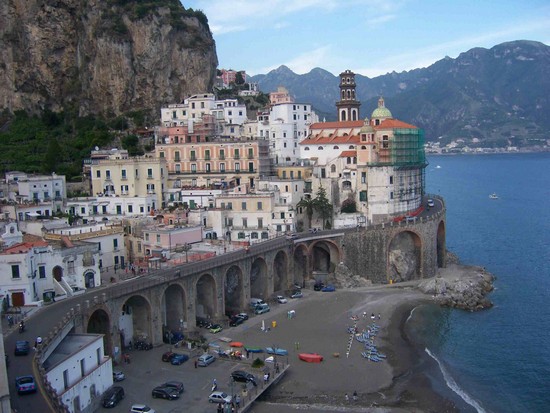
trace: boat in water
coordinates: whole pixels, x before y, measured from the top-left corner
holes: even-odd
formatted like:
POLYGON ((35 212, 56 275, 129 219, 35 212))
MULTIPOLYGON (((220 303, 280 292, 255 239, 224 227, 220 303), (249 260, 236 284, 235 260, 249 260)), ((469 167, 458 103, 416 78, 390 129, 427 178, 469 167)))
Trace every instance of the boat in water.
POLYGON ((489 195, 489 198, 492 199, 497 199, 499 198, 497 194, 495 193, 491 193, 493 194, 489 195))
POLYGON ((315 363, 319 363, 323 361, 323 356, 319 354, 315 353, 299 353, 298 355, 299 359, 306 362, 315 363))

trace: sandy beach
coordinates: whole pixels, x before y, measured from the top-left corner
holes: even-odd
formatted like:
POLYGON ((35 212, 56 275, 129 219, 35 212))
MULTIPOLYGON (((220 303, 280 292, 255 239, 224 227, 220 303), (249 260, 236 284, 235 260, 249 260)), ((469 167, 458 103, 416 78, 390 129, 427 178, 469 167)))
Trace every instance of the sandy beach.
MULTIPOLYGON (((305 298, 290 301, 286 304, 272 304, 272 312, 252 318, 240 328, 227 331, 231 338, 244 342, 246 346, 277 347, 287 349, 290 354, 281 358, 291 366, 281 381, 275 386, 258 402, 253 405, 250 411, 262 413, 295 411, 299 410, 320 411, 409 412, 454 412, 459 410, 451 401, 433 391, 430 380, 423 374, 422 369, 415 368, 420 353, 404 334, 403 326, 412 309, 423 303, 433 302, 433 297, 423 293, 416 288, 418 281, 399 284, 367 287, 331 292, 317 292, 305 290, 305 298), (387 354, 387 360, 376 363, 367 360, 361 356, 364 347, 354 339, 347 357, 346 354, 350 337, 347 328, 353 325, 352 316, 358 317, 357 328, 361 331, 372 323, 371 316, 373 312, 380 329, 374 341, 381 353, 387 354), (301 352, 319 353, 325 357, 321 364, 301 362, 297 356, 301 352), (278 325, 266 332, 261 330, 262 319, 267 328, 274 320, 278 325), (287 312, 291 309, 295 310, 295 317, 289 320, 287 312), (358 401, 352 401, 352 394, 357 391, 358 401), (349 401, 344 398, 347 392, 349 401)), ((456 278, 470 275, 470 267, 455 266, 440 273, 440 277, 456 278)))

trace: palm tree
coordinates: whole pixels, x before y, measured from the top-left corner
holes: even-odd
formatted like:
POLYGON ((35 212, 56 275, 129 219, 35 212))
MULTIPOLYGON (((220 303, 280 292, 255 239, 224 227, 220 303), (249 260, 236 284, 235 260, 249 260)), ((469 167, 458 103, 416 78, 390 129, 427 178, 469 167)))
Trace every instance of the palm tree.
POLYGON ((311 223, 314 211, 314 207, 315 203, 313 199, 309 197, 307 198, 303 198, 297 203, 297 207, 305 208, 305 212, 308 219, 308 228, 311 228, 311 223))

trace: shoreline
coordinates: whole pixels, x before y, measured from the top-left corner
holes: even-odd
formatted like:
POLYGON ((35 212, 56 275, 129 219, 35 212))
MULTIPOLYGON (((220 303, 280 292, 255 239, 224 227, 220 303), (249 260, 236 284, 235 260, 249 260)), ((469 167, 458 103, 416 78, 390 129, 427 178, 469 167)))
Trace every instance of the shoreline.
MULTIPOLYGON (((435 297, 420 290, 418 285, 429 280, 418 280, 400 284, 365 287, 326 293, 309 291, 306 299, 302 302, 292 302, 297 316, 291 320, 287 319, 284 304, 276 306, 271 313, 253 319, 240 335, 235 331, 234 337, 252 346, 277 346, 289 350, 288 362, 292 365, 279 383, 252 405, 249 411, 261 413, 288 412, 306 409, 311 412, 334 411, 391 412, 423 412, 434 411, 451 413, 465 411, 461 402, 447 385, 438 370, 437 363, 424 352, 424 347, 413 341, 407 334, 405 325, 413 309, 424 304, 436 303, 435 297), (387 355, 387 360, 375 364, 361 357, 361 343, 353 340, 349 356, 345 355, 349 335, 346 330, 352 315, 360 317, 357 326, 360 331, 371 323, 370 316, 366 319, 361 316, 364 312, 383 315, 377 322, 381 329, 374 342, 381 352, 387 355), (320 364, 305 363, 297 360, 297 354, 302 351, 322 354, 325 360, 320 364), (277 327, 265 333, 258 328, 262 319, 270 326, 272 321, 277 321, 277 327), (359 396, 356 402, 344 400, 347 392, 350 398, 355 390, 359 396), (299 350, 293 347, 299 340, 299 350), (340 353, 340 357, 333 357, 334 353, 340 353)), ((478 277, 479 267, 454 266, 445 273, 446 279, 461 277, 478 277)))

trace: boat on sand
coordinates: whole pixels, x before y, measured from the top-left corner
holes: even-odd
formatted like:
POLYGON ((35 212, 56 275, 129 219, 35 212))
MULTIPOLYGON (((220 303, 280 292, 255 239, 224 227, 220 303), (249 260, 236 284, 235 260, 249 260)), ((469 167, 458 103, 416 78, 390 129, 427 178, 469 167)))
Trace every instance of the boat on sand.
POLYGON ((319 354, 315 353, 299 353, 298 355, 299 359, 306 362, 315 363, 319 363, 323 361, 323 356, 319 354))

